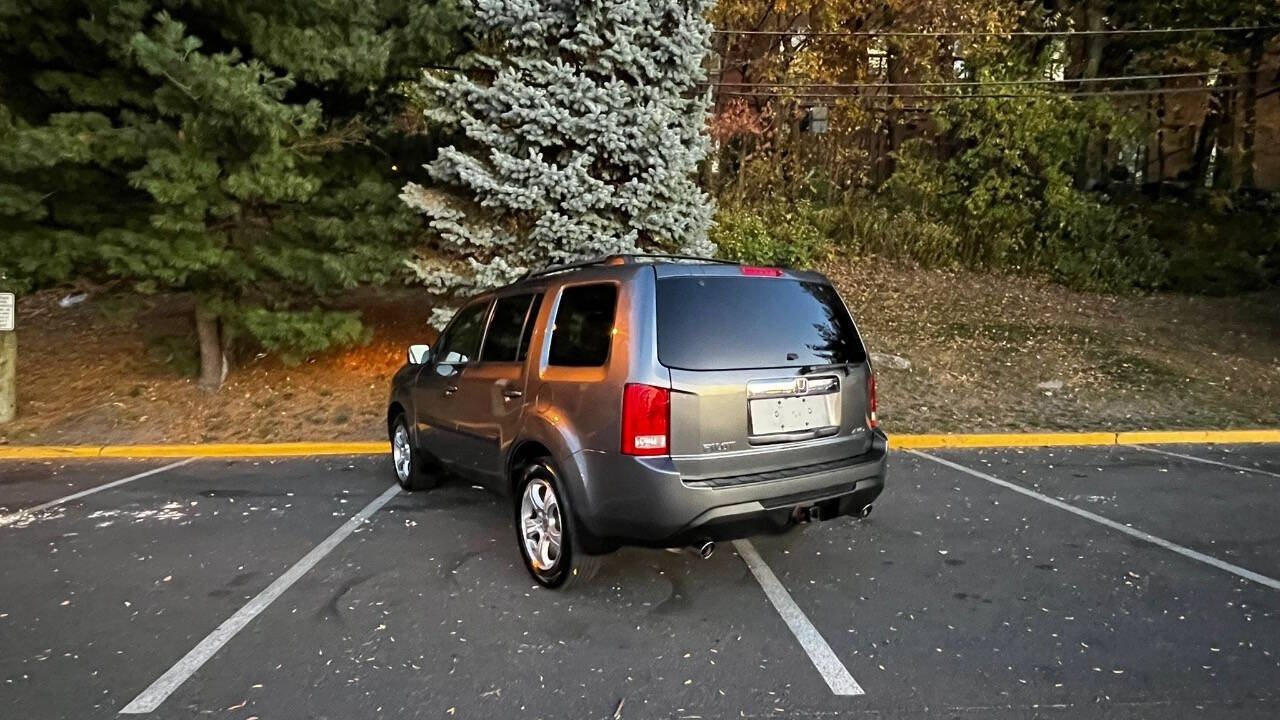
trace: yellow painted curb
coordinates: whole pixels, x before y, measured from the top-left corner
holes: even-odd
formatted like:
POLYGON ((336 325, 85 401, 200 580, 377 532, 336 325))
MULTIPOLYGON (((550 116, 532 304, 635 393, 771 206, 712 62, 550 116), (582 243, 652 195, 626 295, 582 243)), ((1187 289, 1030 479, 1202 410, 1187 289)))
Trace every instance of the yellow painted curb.
POLYGON ((1116 445, 1116 434, 1107 432, 1087 432, 1083 433, 1008 433, 974 434, 890 435, 890 448, 899 449, 991 448, 1010 447, 1085 446, 1116 445))
POLYGON ((0 459, 46 459, 69 458, 99 457, 101 448, 97 447, 71 446, 0 446, 0 459))
POLYGON ((96 446, 0 446, 0 460, 19 460, 85 458, 130 458, 134 459, 204 457, 274 457, 379 454, 390 451, 387 442, 292 442, 288 443, 233 443, 96 446))
POLYGON ((179 457, 270 457, 371 454, 389 452, 389 444, 385 442, 289 442, 285 443, 220 443, 181 445, 154 445, 108 446, 101 448, 101 457, 139 457, 156 458, 179 457))
MULTIPOLYGON (((1280 429, 1255 430, 1147 431, 1060 433, 1016 433, 891 435, 890 447, 896 449, 997 448, 1008 447, 1104 446, 1122 444, 1217 444, 1280 443, 1280 429)), ((260 457, 284 457, 334 455, 366 455, 387 453, 390 449, 385 441, 372 442, 314 442, 175 444, 100 446, 0 446, 0 460, 66 459, 71 458, 105 458, 260 457)))
POLYGON ((1194 444, 1280 443, 1280 430, 1233 430, 1211 431, 1142 431, 1120 432, 1115 435, 1118 444, 1173 444, 1177 443, 1194 444))

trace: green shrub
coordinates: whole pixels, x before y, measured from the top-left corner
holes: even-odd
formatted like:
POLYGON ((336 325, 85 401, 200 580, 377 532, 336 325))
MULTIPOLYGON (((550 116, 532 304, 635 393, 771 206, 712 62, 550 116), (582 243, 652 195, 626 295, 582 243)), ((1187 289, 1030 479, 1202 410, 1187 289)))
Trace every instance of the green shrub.
POLYGON ((944 267, 959 264, 963 240, 951 227, 908 209, 892 209, 874 196, 860 194, 851 196, 848 202, 829 211, 827 233, 835 246, 856 254, 872 254, 912 261, 924 267, 944 267))
POLYGON ((316 309, 302 311, 274 310, 255 308, 242 314, 240 320, 252 336, 267 350, 281 353, 281 357, 286 364, 296 364, 308 355, 341 346, 367 344, 372 334, 360 321, 359 312, 334 312, 316 309))
POLYGON ((1168 267, 1140 214, 1111 205, 1110 197, 1076 189, 1072 173, 1084 137, 1082 128, 1101 126, 1107 119, 1104 111, 1089 104, 1046 97, 1023 103, 998 103, 968 100, 943 105, 937 118, 958 149, 950 157, 942 157, 929 138, 908 140, 897 152, 895 173, 876 196, 892 211, 888 227, 917 230, 897 254, 930 264, 952 263, 988 269, 1018 269, 1048 273, 1070 287, 1095 291, 1161 287, 1168 267))
POLYGON ((1115 292, 1132 289, 1155 289, 1164 285, 1169 264, 1149 232, 1146 221, 1135 213, 1101 202, 1094 196, 1069 188, 1063 197, 1051 199, 1043 210, 1042 224, 1059 230, 1044 233, 1043 261, 1057 280, 1070 287, 1083 290, 1115 292))
POLYGON ((1168 256, 1167 289, 1179 292, 1219 295, 1258 290, 1280 283, 1280 194, 1268 198, 1227 202, 1217 192, 1205 197, 1193 197, 1188 200, 1149 201, 1136 197, 1141 213, 1150 220, 1152 237, 1158 242, 1163 254, 1168 256))
POLYGON ((820 213, 806 202, 791 204, 776 203, 757 208, 721 207, 709 237, 719 246, 720 257, 749 264, 801 268, 809 268, 827 253, 830 247, 821 227, 820 213))

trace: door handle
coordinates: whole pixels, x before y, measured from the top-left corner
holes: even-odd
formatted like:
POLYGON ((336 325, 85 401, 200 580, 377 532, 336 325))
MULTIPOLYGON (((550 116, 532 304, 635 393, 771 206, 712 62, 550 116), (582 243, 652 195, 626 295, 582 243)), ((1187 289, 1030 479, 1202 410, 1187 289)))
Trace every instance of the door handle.
POLYGON ((503 391, 504 398, 510 400, 519 398, 523 396, 523 391, 516 389, 508 389, 503 391))
POLYGON ((450 385, 445 387, 443 391, 445 395, 451 395, 457 391, 458 387, 455 385, 450 385))

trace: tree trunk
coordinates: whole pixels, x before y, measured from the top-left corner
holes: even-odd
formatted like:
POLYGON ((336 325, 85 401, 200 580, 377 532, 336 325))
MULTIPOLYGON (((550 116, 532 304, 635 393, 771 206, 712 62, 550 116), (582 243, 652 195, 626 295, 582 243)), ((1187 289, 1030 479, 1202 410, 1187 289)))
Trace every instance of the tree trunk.
POLYGON ((200 354, 200 369, 199 386, 210 391, 217 391, 221 386, 227 374, 227 367, 222 328, 218 316, 202 305, 198 304, 195 313, 195 318, 200 354))
POLYGON ((1259 34, 1250 50, 1243 103, 1243 132, 1240 161, 1240 185, 1248 190, 1256 188, 1255 157, 1257 122, 1257 107, 1260 71, 1265 49, 1264 38, 1259 34))
MULTIPOLYGON (((1086 135, 1082 145, 1080 162, 1077 167, 1075 182, 1076 187, 1085 191, 1099 184, 1102 173, 1102 156, 1099 135, 1095 129, 1086 127, 1086 135)), ((1085 47, 1081 67, 1080 80, 1091 80, 1099 76, 1105 43, 1105 35, 1092 34, 1084 36, 1085 47)), ((1098 31, 1103 29, 1103 20, 1104 14, 1101 0, 1089 0, 1082 9, 1085 18, 1082 24, 1088 31, 1098 31)), ((1079 87, 1082 92, 1097 90, 1097 83, 1081 82, 1079 87)))
MULTIPOLYGON (((874 182, 878 186, 888 181, 896 169, 896 162, 893 154, 900 145, 901 131, 899 114, 895 107, 894 103, 891 99, 886 105, 881 119, 883 134, 879 139, 874 182)), ((886 70, 886 81, 891 84, 906 82, 906 77, 902 71, 901 50, 894 42, 887 45, 886 70)), ((891 96, 900 94, 895 87, 886 88, 886 95, 891 96)))
POLYGON ((1167 159, 1165 143, 1166 102, 1164 93, 1157 96, 1157 130, 1156 134, 1157 154, 1156 196, 1160 197, 1163 192, 1163 187, 1166 177, 1166 169, 1167 159))
POLYGON ((1205 187, 1208 179, 1209 165, 1218 130, 1222 120, 1222 113, 1227 101, 1225 92, 1217 91, 1210 96, 1208 109, 1197 136, 1196 144, 1191 169, 1191 184, 1193 189, 1201 189, 1205 187))
POLYGON ((1217 144, 1217 153, 1214 171, 1213 185, 1216 189, 1229 190, 1238 189, 1237 174, 1238 147, 1236 125, 1237 127, 1237 94, 1234 89, 1224 92, 1225 100, 1218 131, 1217 144))

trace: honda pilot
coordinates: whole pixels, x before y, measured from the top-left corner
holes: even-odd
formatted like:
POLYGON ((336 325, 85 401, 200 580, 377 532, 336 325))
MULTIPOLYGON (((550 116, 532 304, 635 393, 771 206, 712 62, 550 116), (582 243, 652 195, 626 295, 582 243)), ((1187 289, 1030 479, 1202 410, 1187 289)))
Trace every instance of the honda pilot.
POLYGON ((867 514, 884 485, 887 438, 877 426, 875 378, 855 322, 829 280, 817 273, 673 256, 615 256, 533 272, 518 282, 473 298, 456 313, 433 347, 414 345, 392 382, 387 418, 395 477, 406 490, 430 489, 448 472, 465 476, 508 497, 519 551, 534 579, 548 588, 585 581, 597 570, 601 556, 625 545, 694 549, 708 557, 717 541, 785 531, 800 523, 867 514))

